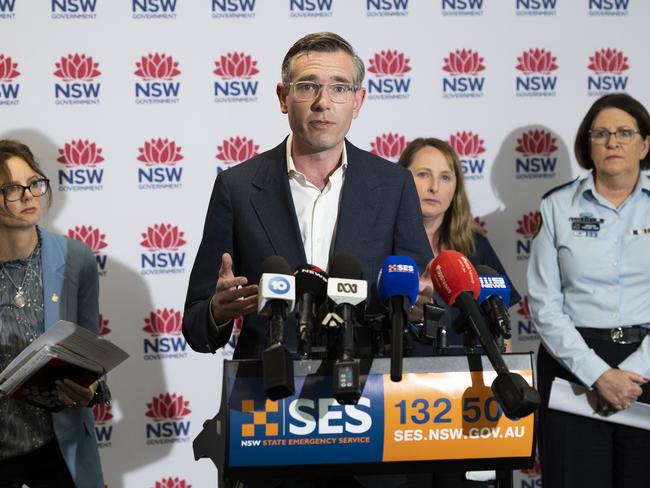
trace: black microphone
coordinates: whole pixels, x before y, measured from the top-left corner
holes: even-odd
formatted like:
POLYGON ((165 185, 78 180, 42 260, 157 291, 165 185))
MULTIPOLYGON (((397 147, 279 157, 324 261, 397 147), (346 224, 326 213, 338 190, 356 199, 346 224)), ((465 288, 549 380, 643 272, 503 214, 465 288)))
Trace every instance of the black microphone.
POLYGON ((506 277, 501 275, 491 267, 483 265, 479 265, 475 267, 479 276, 481 288, 481 293, 478 300, 484 314, 489 320, 494 329, 495 335, 504 339, 511 339, 511 327, 508 306, 510 302, 510 286, 506 277))
POLYGON ((322 270, 316 266, 307 264, 296 267, 294 274, 296 286, 297 303, 296 307, 297 327, 297 351, 300 357, 306 358, 310 355, 311 349, 313 328, 317 309, 323 304, 327 296, 327 289, 328 275, 322 270))
POLYGON ((279 256, 270 256, 262 263, 258 295, 258 313, 269 318, 269 329, 270 343, 262 355, 264 387, 267 397, 273 401, 293 395, 295 391, 294 383, 293 364, 290 352, 282 343, 284 328, 284 320, 293 309, 295 302, 295 280, 290 267, 286 260, 279 256))

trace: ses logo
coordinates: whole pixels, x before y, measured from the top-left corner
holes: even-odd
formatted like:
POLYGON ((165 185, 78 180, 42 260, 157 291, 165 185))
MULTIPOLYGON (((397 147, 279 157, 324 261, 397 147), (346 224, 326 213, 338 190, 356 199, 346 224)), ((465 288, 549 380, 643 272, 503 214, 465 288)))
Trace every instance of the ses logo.
POLYGON ((96 19, 96 12, 95 14, 97 0, 51 0, 51 19, 64 19, 68 20, 79 19, 96 19))
POLYGON ((548 131, 541 129, 534 129, 523 133, 517 141, 516 151, 520 153, 522 157, 516 157, 516 179, 523 179, 548 178, 556 177, 555 169, 558 158, 552 155, 558 149, 556 145, 556 138, 548 131))
POLYGON ((20 84, 15 82, 15 80, 21 73, 17 70, 18 63, 13 62, 12 58, 3 54, 0 54, 0 105, 18 105, 19 102, 18 97, 20 86, 20 84))
POLYGON ((154 484, 153 488, 193 488, 186 480, 176 477, 170 477, 168 478, 164 478, 158 481, 154 484))
POLYGON ((147 410, 145 415, 153 420, 146 423, 146 444, 150 445, 176 443, 188 442, 190 439, 189 435, 190 421, 183 421, 184 417, 190 413, 189 405, 189 401, 185 400, 183 396, 175 393, 163 393, 154 398, 147 405, 147 410))
POLYGON ((218 174, 232 166, 249 159, 258 154, 259 145, 255 144, 253 140, 245 137, 236 136, 223 140, 222 144, 216 147, 218 152, 216 158, 227 166, 225 168, 217 165, 217 174, 218 174))
POLYGON ((589 0, 589 4, 588 11, 590 16, 629 16, 629 0, 589 0))
POLYGON ((480 16, 484 14, 483 4, 483 0, 441 0, 441 12, 443 16, 480 16))
POLYGON ((161 103, 174 104, 179 102, 180 83, 173 79, 181 73, 178 68, 179 64, 172 57, 162 53, 155 53, 140 57, 140 61, 136 62, 137 70, 133 73, 141 78, 141 82, 135 82, 135 102, 138 104, 156 104, 161 103))
POLYGON ((369 17, 387 17, 408 16, 408 0, 366 0, 366 15, 369 17))
POLYGON ((186 242, 183 238, 184 232, 179 231, 178 227, 168 223, 161 223, 147 228, 147 231, 141 234, 143 239, 139 244, 148 251, 141 254, 141 274, 143 275, 184 273, 184 261, 187 253, 179 251, 180 247, 184 246, 186 242))
POLYGON ((58 149, 59 155, 58 162, 64 165, 65 169, 58 170, 58 189, 63 192, 76 191, 99 191, 103 190, 103 182, 104 170, 96 167, 103 162, 102 149, 98 147, 95 143, 88 140, 78 139, 65 143, 64 147, 58 149))
POLYGON ((256 67, 257 61, 252 60, 251 56, 242 52, 233 52, 221 56, 219 60, 214 62, 216 67, 213 73, 222 79, 214 82, 214 100, 216 103, 231 102, 253 102, 257 101, 258 81, 251 81, 251 78, 260 72, 256 67))
POLYGON ((290 17, 330 17, 333 15, 332 10, 332 6, 333 0, 289 0, 289 13, 290 17))
POLYGON ((447 72, 449 75, 442 78, 443 98, 469 98, 482 97, 485 81, 485 77, 478 74, 486 69, 483 63, 484 59, 477 53, 470 49, 463 49, 450 52, 448 57, 444 59, 443 71, 447 72))
POLYGON ((374 74, 374 78, 368 77, 368 98, 372 100, 401 99, 406 99, 410 97, 409 93, 411 78, 403 76, 413 69, 409 66, 410 59, 405 57, 404 53, 393 50, 386 50, 375 54, 369 61, 368 72, 374 74))
POLYGON ((107 235, 101 233, 99 229, 83 225, 85 226, 77 226, 73 229, 68 229, 68 236, 69 238, 83 242, 90 247, 96 259, 99 276, 105 276, 106 274, 107 255, 101 252, 103 250, 108 246, 105 240, 107 235))
POLYGON ((55 103, 58 105, 76 105, 80 104, 95 105, 99 103, 99 95, 101 84, 94 81, 101 73, 99 70, 99 63, 95 62, 92 57, 84 54, 74 53, 60 58, 60 61, 55 63, 56 70, 53 75, 61 80, 62 83, 56 82, 54 86, 55 90, 55 103))
POLYGON ((554 16, 557 14, 557 10, 556 6, 557 0, 516 0, 516 15, 523 16, 554 16))
POLYGON ((587 84, 588 96, 601 96, 609 93, 626 91, 628 82, 628 76, 623 76, 623 72, 629 69, 628 61, 628 57, 624 56, 623 52, 610 48, 598 50, 589 59, 590 64, 587 67, 595 74, 588 76, 587 84))
POLYGON ((145 325, 142 330, 148 333, 150 337, 144 339, 143 347, 145 360, 171 359, 181 359, 187 357, 187 343, 182 335, 182 315, 180 311, 165 308, 156 310, 150 313, 148 317, 144 319, 145 325))
POLYGON ((461 165, 465 180, 480 180, 484 178, 485 163, 486 159, 478 157, 485 152, 484 144, 484 140, 480 139, 479 135, 471 132, 462 131, 450 136, 449 143, 456 152, 460 158, 461 165))
POLYGON ((138 188, 142 190, 155 189, 178 189, 182 188, 182 184, 181 180, 183 171, 183 167, 177 167, 176 163, 184 158, 180 153, 181 149, 173 140, 159 138, 146 141, 142 147, 138 148, 139 153, 138 160, 144 163, 144 168, 138 168, 138 188))
POLYGON ((516 233, 520 235, 524 239, 517 239, 516 244, 516 250, 517 260, 528 260, 530 253, 531 242, 541 225, 541 213, 538 211, 526 213, 522 218, 517 221, 517 226, 516 233))
POLYGON ((95 434, 97 442, 99 448, 107 448, 112 446, 112 442, 111 440, 113 429, 113 425, 110 425, 113 417, 111 404, 101 403, 93 406, 92 411, 95 421, 95 434))
POLYGON ((516 69, 525 75, 516 77, 516 94, 519 97, 550 96, 556 96, 556 91, 557 77, 551 74, 559 67, 555 64, 556 58, 551 52, 539 48, 535 48, 523 52, 521 56, 517 58, 517 64, 516 69))
POLYGON ((98 321, 99 329, 99 336, 103 336, 107 335, 112 332, 112 328, 111 330, 108 325, 111 322, 101 313, 100 312, 98 321))
POLYGON ((371 153, 392 161, 397 161, 408 144, 405 136, 395 133, 389 133, 376 137, 375 141, 370 143, 371 149, 371 153))
POLYGON ((0 0, 0 19, 14 19, 15 17, 14 9, 16 0, 0 0))
POLYGON ((177 0, 132 0, 132 19, 145 19, 149 20, 154 19, 176 19, 176 8, 177 0))
POLYGON ((528 297, 526 294, 518 304, 517 312, 518 316, 517 324, 518 338, 521 341, 532 341, 539 340, 539 336, 536 330, 530 311, 528 303, 528 297))
POLYGON ((223 18, 229 19, 234 18, 255 18, 255 4, 256 0, 212 0, 212 18, 216 18, 220 19, 223 18))

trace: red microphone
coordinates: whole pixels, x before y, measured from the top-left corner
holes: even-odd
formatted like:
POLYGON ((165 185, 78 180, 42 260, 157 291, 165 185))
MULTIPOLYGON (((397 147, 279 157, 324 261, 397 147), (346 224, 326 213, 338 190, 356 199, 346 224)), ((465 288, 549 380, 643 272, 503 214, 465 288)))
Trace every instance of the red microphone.
POLYGON ((443 250, 431 263, 430 268, 431 280, 436 291, 445 302, 450 306, 455 305, 457 299, 462 292, 468 292, 472 294, 474 300, 478 299, 480 295, 480 282, 477 272, 472 264, 466 256, 459 252, 451 250, 443 250))

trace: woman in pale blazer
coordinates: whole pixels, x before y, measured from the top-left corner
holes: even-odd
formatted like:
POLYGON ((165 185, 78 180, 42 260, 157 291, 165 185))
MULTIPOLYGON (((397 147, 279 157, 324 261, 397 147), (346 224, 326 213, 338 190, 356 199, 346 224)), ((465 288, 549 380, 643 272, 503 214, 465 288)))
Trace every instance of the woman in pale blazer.
MULTIPOLYGON (((98 334, 98 299, 99 287, 95 259, 90 249, 83 243, 50 233, 38 225, 43 202, 52 203, 49 183, 28 147, 15 141, 1 140, 0 145, 0 370, 41 333, 60 319, 71 321, 98 334)), ((89 406, 104 399, 105 392, 101 381, 85 387, 66 379, 57 383, 58 401, 65 407, 59 413, 52 413, 7 397, 0 399, 0 478, 3 487, 21 487, 24 483, 31 487, 104 487, 98 450, 95 438, 93 415, 89 406)))

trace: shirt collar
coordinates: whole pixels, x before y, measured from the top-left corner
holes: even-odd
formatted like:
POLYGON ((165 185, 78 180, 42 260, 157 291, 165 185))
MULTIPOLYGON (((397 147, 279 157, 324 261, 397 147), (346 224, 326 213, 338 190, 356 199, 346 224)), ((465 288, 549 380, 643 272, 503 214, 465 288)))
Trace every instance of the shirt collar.
MULTIPOLYGON (((286 141, 286 158, 287 172, 290 177, 301 175, 304 179, 304 175, 297 170, 291 154, 292 142, 293 135, 294 134, 290 133, 286 141)), ((347 155, 347 150, 345 142, 343 146, 342 161, 340 167, 344 170, 346 169, 348 164, 347 155)))
MULTIPOLYGON (((580 181, 573 199, 573 203, 575 204, 580 196, 584 196, 590 198, 597 199, 595 186, 594 174, 592 170, 587 177, 580 181)), ((650 172, 641 171, 640 176, 635 188, 629 198, 635 197, 637 193, 643 192, 650 197, 650 172)))

